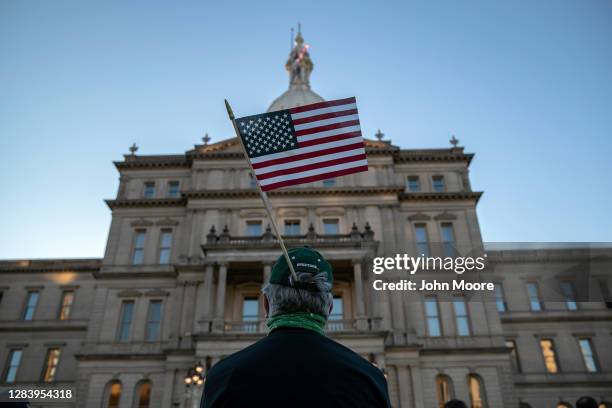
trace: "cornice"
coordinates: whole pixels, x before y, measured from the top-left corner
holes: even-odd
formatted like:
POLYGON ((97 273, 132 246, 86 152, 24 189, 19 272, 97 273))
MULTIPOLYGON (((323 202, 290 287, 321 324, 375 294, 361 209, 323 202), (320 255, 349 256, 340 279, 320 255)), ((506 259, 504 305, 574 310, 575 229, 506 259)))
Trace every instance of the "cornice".
POLYGON ((125 161, 115 161, 114 164, 116 168, 120 170, 127 169, 140 169, 163 168, 191 168, 191 161, 184 155, 160 155, 148 156, 124 155, 125 161))
POLYGON ((481 197, 483 193, 481 192, 451 192, 413 193, 402 191, 404 192, 399 193, 399 197, 400 201, 447 201, 468 200, 472 200, 477 203, 481 197))
POLYGON ((153 207, 184 207, 186 204, 186 200, 183 198, 142 198, 138 199, 112 199, 104 200, 110 209, 120 208, 153 207))
MULTIPOLYGON (((348 187, 326 188, 290 189, 284 189, 272 191, 268 193, 271 196, 310 196, 333 195, 360 195, 383 194, 398 194, 406 189, 402 186, 389 186, 387 187, 348 187)), ((251 189, 214 190, 188 191, 183 192, 183 196, 188 199, 211 198, 234 198, 259 197, 259 192, 255 188, 251 189)))
POLYGON ((88 259, 56 259, 14 260, 6 260, 0 261, 0 273, 13 272, 95 272, 100 269, 102 260, 99 258, 90 258, 88 259))
POLYGON ((411 162, 438 161, 454 162, 461 161, 470 164, 474 156, 474 153, 464 153, 463 148, 453 148, 449 149, 433 149, 403 150, 394 151, 394 160, 396 163, 411 162))

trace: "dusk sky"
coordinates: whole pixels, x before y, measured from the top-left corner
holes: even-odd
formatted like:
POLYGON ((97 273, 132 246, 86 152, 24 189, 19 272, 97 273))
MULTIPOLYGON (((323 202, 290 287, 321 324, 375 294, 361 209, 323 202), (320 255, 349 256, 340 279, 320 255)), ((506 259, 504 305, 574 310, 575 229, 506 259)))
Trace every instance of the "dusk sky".
POLYGON ((612 241, 612 3, 608 0, 492 1, 408 1, 226 2, 12 1, 0 1, 0 178, 3 187, 0 203, 0 258, 102 257, 110 222, 110 211, 102 200, 116 196, 119 176, 111 161, 120 159, 134 141, 140 146, 138 154, 179 154, 193 147, 207 131, 214 142, 234 136, 222 100, 228 98, 239 116, 261 113, 288 87, 288 77, 284 67, 290 44, 289 29, 299 21, 315 67, 311 79, 312 89, 327 99, 357 96, 363 132, 371 138, 379 127, 394 144, 403 148, 446 148, 453 133, 468 152, 477 154, 471 166, 472 189, 485 192, 477 208, 484 241, 612 241))

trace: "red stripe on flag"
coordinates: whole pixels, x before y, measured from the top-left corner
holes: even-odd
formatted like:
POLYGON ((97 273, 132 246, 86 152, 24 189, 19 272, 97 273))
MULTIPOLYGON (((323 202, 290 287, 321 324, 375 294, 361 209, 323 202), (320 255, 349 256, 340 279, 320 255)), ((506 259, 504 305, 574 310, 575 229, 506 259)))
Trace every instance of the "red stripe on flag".
POLYGON ((355 132, 350 132, 332 136, 324 137, 306 141, 301 141, 300 142, 298 138, 298 143, 299 147, 306 147, 319 144, 331 142, 350 138, 354 137, 361 136, 361 131, 353 131, 355 132))
POLYGON ((368 165, 351 168, 330 172, 329 172, 313 176, 306 177, 284 181, 263 186, 260 187, 264 191, 269 191, 277 188, 311 182, 337 177, 345 175, 369 170, 368 169, 368 165))
POLYGON ((297 125, 317 121, 331 118, 338 117, 355 114, 359 114, 357 109, 350 109, 343 111, 335 112, 331 112, 323 114, 311 116, 305 118, 297 119, 292 119, 294 125, 297 125))
POLYGON ((291 113, 297 113, 317 109, 328 107, 341 105, 345 104, 356 103, 355 97, 331 101, 325 102, 321 102, 303 106, 292 108, 290 110, 291 113))
POLYGON ((367 158, 366 153, 362 154, 359 154, 342 158, 334 159, 326 161, 318 162, 298 167, 287 169, 279 170, 259 175, 256 176, 258 180, 262 180, 283 175, 298 173, 303 171, 307 171, 330 166, 335 165, 352 162, 354 161, 363 160, 367 158))
POLYGON ((346 145, 332 148, 324 149, 312 152, 304 153, 286 157, 282 157, 277 159, 272 159, 267 161, 256 163, 252 163, 253 169, 263 168, 271 165, 287 163, 296 161, 330 154, 344 151, 353 150, 357 148, 364 147, 363 142, 346 145))
POLYGON ((302 136, 310 134, 317 133, 324 131, 336 129, 344 127, 351 126, 359 125, 360 123, 358 119, 354 120, 327 125, 310 128, 297 131, 295 131, 295 136, 302 136))

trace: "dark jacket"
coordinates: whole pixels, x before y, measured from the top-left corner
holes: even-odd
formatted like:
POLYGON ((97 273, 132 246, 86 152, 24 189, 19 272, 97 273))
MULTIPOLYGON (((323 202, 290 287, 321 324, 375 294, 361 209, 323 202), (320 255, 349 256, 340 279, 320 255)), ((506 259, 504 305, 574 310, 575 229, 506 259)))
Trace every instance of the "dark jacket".
POLYGON ((386 380, 381 371, 359 355, 329 338, 309 330, 296 328, 278 328, 254 344, 220 361, 207 373, 204 391, 201 403, 201 408, 234 407, 390 407, 386 380))

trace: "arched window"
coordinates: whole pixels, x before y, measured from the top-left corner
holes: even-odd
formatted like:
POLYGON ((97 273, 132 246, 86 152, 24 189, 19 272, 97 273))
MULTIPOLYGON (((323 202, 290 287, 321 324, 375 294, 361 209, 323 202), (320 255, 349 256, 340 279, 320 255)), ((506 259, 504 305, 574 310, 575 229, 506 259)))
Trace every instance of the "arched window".
POLYGON ((103 403, 103 408, 119 408, 120 401, 122 389, 122 385, 120 381, 114 380, 106 384, 103 403))
POLYGON ((566 402, 558 402, 557 404, 557 408, 572 408, 571 404, 566 402))
POLYGON ((438 402, 439 407, 442 408, 444 407, 445 403, 453 398, 452 380, 446 375, 441 374, 436 377, 436 391, 438 402))
POLYGON ((147 380, 138 383, 135 390, 133 408, 149 408, 150 404, 151 390, 151 382, 147 380))
POLYGON ((471 404, 471 408, 486 408, 486 398, 485 393, 484 382, 481 377, 475 374, 469 374, 468 377, 468 386, 471 404))
POLYGON ((599 408, 612 408, 612 403, 607 401, 601 401, 599 405, 599 408))

